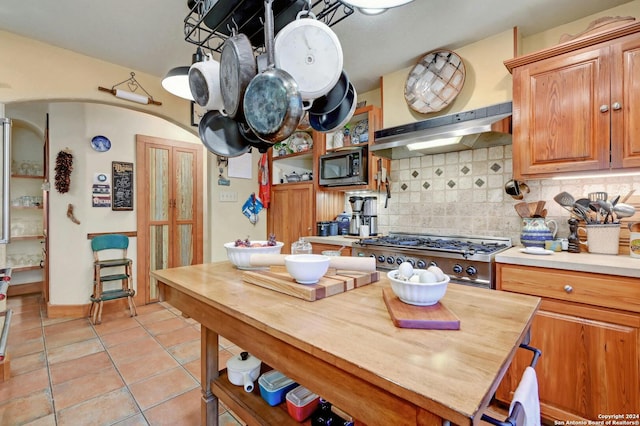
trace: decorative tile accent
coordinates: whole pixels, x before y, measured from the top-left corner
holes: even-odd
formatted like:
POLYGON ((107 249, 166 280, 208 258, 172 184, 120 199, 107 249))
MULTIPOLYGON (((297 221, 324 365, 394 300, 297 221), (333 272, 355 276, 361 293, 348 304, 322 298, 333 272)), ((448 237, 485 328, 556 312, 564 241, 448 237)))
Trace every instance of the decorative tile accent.
POLYGON ((441 176, 444 173, 442 169, 438 168, 435 172, 437 176, 441 176))
POLYGON ((499 164, 495 163, 493 163, 490 168, 495 172, 497 172, 502 168, 499 164))
POLYGON ((483 180, 479 178, 475 181, 475 185, 478 187, 482 187, 485 183, 484 180, 483 180))
POLYGON ((419 174, 418 172, 414 170, 412 174, 412 175, 415 179, 419 174))
POLYGON ((407 185, 403 183, 401 186, 401 188, 404 192, 408 187, 407 185))
POLYGON ((461 170, 463 174, 467 174, 472 170, 466 166, 464 166, 461 170))
POLYGON ((448 181, 447 186, 450 186, 448 187, 452 188, 456 186, 456 184, 453 180, 449 180, 451 181, 448 181))
POLYGON ((431 185, 426 181, 425 181, 422 186, 426 191, 431 185))

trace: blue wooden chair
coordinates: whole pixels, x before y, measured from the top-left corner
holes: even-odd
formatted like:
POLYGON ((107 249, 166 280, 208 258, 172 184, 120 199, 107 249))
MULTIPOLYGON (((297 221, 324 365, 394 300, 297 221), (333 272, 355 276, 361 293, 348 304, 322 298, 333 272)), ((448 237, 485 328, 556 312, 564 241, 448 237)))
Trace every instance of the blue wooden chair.
POLYGON ((126 257, 129 241, 127 236, 119 234, 108 234, 95 237, 91 241, 94 258, 94 268, 93 293, 90 298, 92 303, 90 309, 89 315, 94 324, 100 324, 104 300, 105 301, 127 298, 131 316, 137 315, 134 299, 135 291, 131 286, 132 266, 132 260, 126 257), (118 287, 110 286, 108 283, 118 281, 122 284, 118 287), (107 283, 107 289, 105 289, 105 283, 107 283))

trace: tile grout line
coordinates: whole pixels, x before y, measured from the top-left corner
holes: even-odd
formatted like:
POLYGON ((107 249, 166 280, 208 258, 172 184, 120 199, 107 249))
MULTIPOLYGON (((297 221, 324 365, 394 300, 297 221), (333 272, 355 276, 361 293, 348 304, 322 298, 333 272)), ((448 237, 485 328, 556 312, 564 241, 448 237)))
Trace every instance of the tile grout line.
POLYGON ((43 300, 39 298, 38 306, 39 304, 39 311, 40 327, 42 335, 43 343, 43 348, 46 366, 49 385, 49 390, 51 401, 55 424, 58 425, 58 416, 55 403, 55 399, 53 389, 52 377, 50 369, 48 350, 47 341, 45 331, 44 319, 43 315, 44 315, 42 307, 43 300))
MULTIPOLYGON (((117 366, 104 342, 101 335, 97 332, 93 323, 89 319, 89 323, 105 352, 110 361, 118 375, 121 379, 123 383, 124 387, 130 396, 138 410, 138 413, 135 413, 130 416, 118 420, 118 423, 135 417, 139 413, 147 424, 147 425, 151 425, 149 421, 146 417, 141 407, 131 391, 128 384, 117 366)), ((146 333, 148 333, 147 329, 143 327, 146 333)))

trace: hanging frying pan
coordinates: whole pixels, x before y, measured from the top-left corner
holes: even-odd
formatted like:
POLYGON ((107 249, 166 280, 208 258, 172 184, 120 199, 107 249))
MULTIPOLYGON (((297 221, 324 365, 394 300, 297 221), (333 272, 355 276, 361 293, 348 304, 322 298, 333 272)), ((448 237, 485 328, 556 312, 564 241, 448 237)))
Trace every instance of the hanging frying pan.
POLYGON ((326 94, 331 90, 340 78, 343 66, 343 54, 341 45, 338 38, 328 25, 315 19, 315 15, 309 11, 302 11, 297 14, 297 19, 291 22, 279 31, 275 39, 275 66, 289 73, 296 80, 303 101, 310 101, 326 94), (305 13, 308 18, 301 18, 305 13))
POLYGON ((251 81, 246 90, 243 102, 243 107, 246 121, 255 134, 263 141, 273 143, 279 142, 289 137, 296 129, 304 113, 301 96, 295 79, 288 73, 275 67, 274 62, 274 52, 272 0, 265 0, 265 36, 268 65, 267 70, 255 76, 251 81))
POLYGON ((234 118, 243 119, 243 99, 246 89, 250 82, 257 73, 257 68, 252 46, 247 36, 243 34, 234 34, 225 41, 221 54, 220 69, 221 93, 225 112, 229 117, 234 118))
POLYGON ((241 135, 238 129, 237 122, 215 110, 210 110, 202 118, 198 126, 200 138, 206 148, 211 152, 217 155, 227 157, 235 157, 243 154, 249 151, 250 146, 241 135))
POLYGON ((338 80, 331 90, 326 94, 314 100, 313 105, 308 110, 309 115, 315 114, 316 115, 322 115, 327 114, 336 109, 343 101, 347 95, 349 89, 350 83, 349 79, 345 71, 342 71, 338 80))
POLYGON ((256 148, 261 153, 266 153, 273 145, 272 143, 263 141, 255 135, 249 126, 245 122, 239 121, 237 124, 240 134, 250 146, 256 148))
POLYGON ((309 117, 310 123, 313 129, 317 131, 326 133, 335 131, 344 127, 352 117, 355 111, 357 102, 357 94, 354 87, 349 83, 349 89, 347 95, 341 104, 334 110, 326 114, 320 115, 310 114, 309 117))

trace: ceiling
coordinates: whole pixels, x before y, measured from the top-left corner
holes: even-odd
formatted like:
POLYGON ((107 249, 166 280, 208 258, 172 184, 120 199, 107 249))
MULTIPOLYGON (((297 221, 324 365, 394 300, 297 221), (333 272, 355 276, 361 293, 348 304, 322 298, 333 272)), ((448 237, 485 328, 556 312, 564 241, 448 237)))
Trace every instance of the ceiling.
MULTIPOLYGON (((629 2, 629 0, 484 0, 416 0, 410 3, 376 16, 367 16, 357 12, 331 27, 341 40, 344 57, 344 67, 358 92, 362 93, 378 86, 380 76, 412 65, 428 51, 438 48, 455 49, 517 26, 524 37, 629 2)), ((2 0, 0 7, 0 29, 38 40, 132 69, 142 71, 160 77, 173 67, 189 65, 196 46, 184 41, 183 20, 188 13, 187 0, 111 0, 105 1, 65 0, 48 1, 2 0)))

